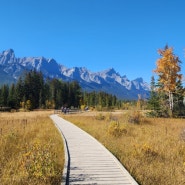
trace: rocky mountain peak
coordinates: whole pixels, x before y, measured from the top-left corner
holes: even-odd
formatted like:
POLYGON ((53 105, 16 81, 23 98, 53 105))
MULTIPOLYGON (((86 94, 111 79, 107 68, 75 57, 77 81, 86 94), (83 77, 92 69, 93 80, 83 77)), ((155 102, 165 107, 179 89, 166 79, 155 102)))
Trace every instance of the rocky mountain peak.
POLYGON ((0 55, 0 65, 5 65, 14 64, 12 63, 16 62, 14 51, 11 49, 3 51, 0 55))
MULTIPOLYGON (((132 81, 128 79, 125 75, 121 76, 118 72, 116 72, 114 68, 110 68, 106 70, 98 72, 92 72, 84 67, 79 67, 67 68, 62 65, 57 63, 54 59, 49 59, 42 57, 32 57, 16 58, 13 49, 9 49, 0 53, 0 73, 6 74, 6 78, 11 77, 8 79, 13 79, 11 83, 17 80, 22 73, 26 70, 31 70, 35 69, 42 72, 45 77, 56 78, 61 79, 65 81, 70 81, 75 80, 79 82, 84 91, 104 91, 108 93, 116 95, 119 99, 137 99, 139 94, 145 94, 146 98, 149 94, 149 86, 142 78, 138 78, 132 81)), ((3 84, 6 80, 2 78, 0 80, 0 84, 3 84)))
POLYGON ((3 50, 2 55, 11 57, 15 57, 14 52, 14 50, 13 49, 9 49, 4 51, 3 50))

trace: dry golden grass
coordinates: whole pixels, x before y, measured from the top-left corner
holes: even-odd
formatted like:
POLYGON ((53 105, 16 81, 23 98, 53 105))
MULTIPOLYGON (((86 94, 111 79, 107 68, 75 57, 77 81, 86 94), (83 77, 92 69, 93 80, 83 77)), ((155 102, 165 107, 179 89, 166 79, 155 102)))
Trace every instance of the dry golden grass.
POLYGON ((64 162, 64 158, 63 145, 61 137, 58 131, 48 116, 53 112, 49 111, 38 111, 36 112, 30 112, 8 113, 0 113, 0 184, 5 185, 29 185, 27 184, 41 185, 60 184, 64 162))
POLYGON ((142 118, 140 124, 134 124, 128 123, 128 114, 100 113, 84 113, 86 114, 74 115, 66 115, 65 118, 76 124, 78 126, 85 130, 92 135, 109 149, 121 162, 138 182, 143 185, 181 185, 185 184, 185 142, 182 138, 182 134, 185 127, 185 119, 164 119, 160 118, 156 119, 148 118, 142 118))

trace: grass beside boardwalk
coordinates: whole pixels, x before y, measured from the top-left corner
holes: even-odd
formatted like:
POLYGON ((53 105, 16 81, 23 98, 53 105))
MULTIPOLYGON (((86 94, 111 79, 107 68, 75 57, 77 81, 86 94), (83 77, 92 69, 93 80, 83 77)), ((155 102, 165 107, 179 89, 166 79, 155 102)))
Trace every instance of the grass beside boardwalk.
POLYGON ((92 135, 110 150, 121 162, 138 182, 143 185, 185 185, 185 142, 183 138, 185 139, 185 132, 182 131, 185 129, 185 119, 170 119, 154 118, 156 119, 142 118, 140 124, 134 124, 128 123, 128 115, 122 113, 114 115, 114 113, 97 113, 94 115, 89 115, 92 113, 86 113, 79 115, 66 115, 65 118, 76 124, 78 126, 85 130, 92 135))
POLYGON ((0 184, 5 185, 28 185, 32 184, 37 185, 55 185, 60 184, 64 162, 64 158, 63 145, 61 137, 58 131, 50 119, 49 114, 53 112, 45 111, 39 111, 35 112, 30 112, 8 113, 0 113, 0 184))

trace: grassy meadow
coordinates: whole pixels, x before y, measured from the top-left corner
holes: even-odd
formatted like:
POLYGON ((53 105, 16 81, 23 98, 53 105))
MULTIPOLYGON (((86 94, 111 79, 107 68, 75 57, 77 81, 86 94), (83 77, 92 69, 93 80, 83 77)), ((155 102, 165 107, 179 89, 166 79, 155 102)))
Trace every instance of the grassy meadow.
POLYGON ((85 113, 73 115, 68 115, 62 116, 66 119, 69 120, 92 135, 110 150, 120 161, 127 169, 136 180, 139 183, 143 185, 184 185, 185 183, 185 119, 145 118, 139 114, 139 122, 136 124, 130 123, 130 113, 94 113, 88 112, 90 113, 85 113))
POLYGON ((61 137, 58 131, 48 116, 53 112, 49 111, 36 111, 34 112, 4 113, 0 112, 0 184, 5 185, 26 185, 30 184, 39 185, 55 185, 60 184, 64 162, 64 156, 63 145, 61 137))

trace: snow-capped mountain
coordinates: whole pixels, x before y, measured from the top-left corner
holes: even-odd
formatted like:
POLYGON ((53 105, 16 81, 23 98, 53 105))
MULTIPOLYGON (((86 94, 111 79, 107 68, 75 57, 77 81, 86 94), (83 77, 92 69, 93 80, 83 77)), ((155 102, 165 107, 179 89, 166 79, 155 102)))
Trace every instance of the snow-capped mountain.
POLYGON ((78 67, 68 68, 58 63, 53 59, 47 59, 43 57, 32 57, 16 58, 13 50, 9 49, 0 53, 0 84, 16 82, 16 81, 25 70, 31 70, 35 69, 42 72, 45 77, 56 78, 61 79, 65 81, 71 81, 75 80, 79 82, 83 90, 88 91, 104 91, 111 94, 115 95, 121 99, 137 99, 139 94, 141 94, 143 98, 147 98, 149 95, 149 85, 145 82, 144 82, 142 78, 138 78, 132 81, 127 78, 126 76, 122 76, 112 68, 99 72, 92 72, 84 67, 78 67))

